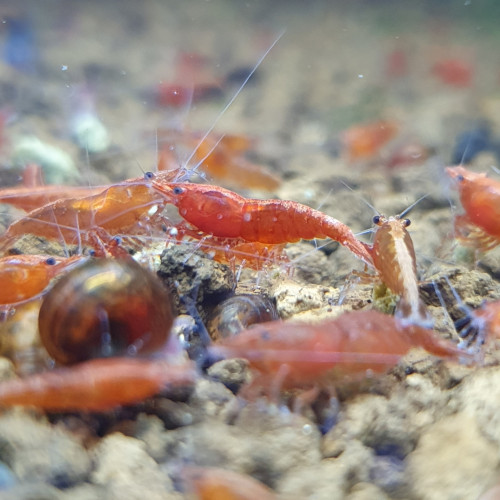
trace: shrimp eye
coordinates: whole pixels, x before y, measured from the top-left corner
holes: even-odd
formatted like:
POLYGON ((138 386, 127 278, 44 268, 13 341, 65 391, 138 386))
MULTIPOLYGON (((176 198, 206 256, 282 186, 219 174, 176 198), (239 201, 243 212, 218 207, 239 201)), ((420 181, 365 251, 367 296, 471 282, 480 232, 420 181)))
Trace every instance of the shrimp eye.
POLYGON ((180 187, 175 187, 173 188, 173 192, 175 195, 179 195, 183 193, 184 191, 184 189, 180 187))
POLYGON ((116 245, 120 246, 122 243, 122 238, 119 236, 115 236, 112 240, 116 245))
POLYGON ((380 223, 381 217, 379 215, 375 215, 377 216, 374 216, 372 220, 375 225, 379 225, 380 223))
POLYGON ((147 180, 152 180, 155 176, 156 175, 152 172, 145 172, 144 175, 144 179, 147 180))
POLYGON ((460 174, 458 175, 457 175, 456 179, 458 179, 456 180, 460 182, 464 181, 464 176, 460 174))
POLYGON ((411 220, 409 219, 404 219, 402 222, 404 227, 408 227, 411 223, 411 220))
POLYGON ((57 262, 55 258, 54 257, 50 257, 48 258, 47 258, 45 262, 46 264, 51 266, 56 265, 57 262))

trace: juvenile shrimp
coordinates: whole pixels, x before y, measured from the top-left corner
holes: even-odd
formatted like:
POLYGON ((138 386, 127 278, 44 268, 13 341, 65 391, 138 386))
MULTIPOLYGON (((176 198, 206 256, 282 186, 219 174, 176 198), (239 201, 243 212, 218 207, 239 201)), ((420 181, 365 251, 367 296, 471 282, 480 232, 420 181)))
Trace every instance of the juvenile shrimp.
POLYGON ((372 259, 368 250, 355 236, 351 229, 341 222, 319 211, 293 201, 248 199, 226 189, 210 185, 183 183, 163 183, 153 181, 154 185, 177 207, 182 218, 202 233, 221 238, 235 239, 272 245, 296 242, 302 239, 327 238, 337 241, 352 252, 367 265, 372 266, 372 259))
POLYGON ((460 201, 466 213, 455 217, 455 227, 460 241, 466 246, 470 246, 484 252, 492 249, 500 243, 500 182, 486 177, 486 173, 476 173, 459 166, 445 168, 447 174, 454 180, 459 192, 460 201))
POLYGON ((373 217, 374 224, 379 227, 375 230, 372 246, 366 245, 372 257, 374 266, 382 282, 394 293, 399 296, 398 311, 399 316, 410 322, 430 325, 430 316, 419 296, 416 259, 413 243, 410 235, 406 229, 410 224, 410 219, 401 219, 401 216, 388 217, 377 215, 373 217))
POLYGON ((13 255, 0 258, 0 282, 2 285, 0 288, 0 311, 5 311, 11 308, 38 297, 44 292, 53 278, 63 272, 67 271, 86 260, 84 256, 73 256, 68 258, 64 258, 44 255, 26 255, 13 255))
POLYGON ((308 388, 341 380, 345 377, 356 379, 362 378, 371 373, 383 373, 393 366, 413 347, 421 347, 433 355, 445 358, 457 359, 464 354, 452 343, 439 338, 433 331, 418 325, 403 323, 396 318, 373 310, 364 310, 345 313, 334 319, 315 324, 306 324, 277 321, 255 325, 232 337, 225 338, 210 348, 211 354, 227 357, 239 357, 247 359, 252 367, 260 373, 258 380, 265 387, 270 387, 272 380, 279 376, 282 389, 308 388))
POLYGON ((163 389, 193 386, 198 375, 194 366, 190 361, 179 364, 170 364, 165 361, 134 358, 104 358, 84 362, 69 368, 61 368, 20 379, 9 380, 0 383, 0 406, 32 406, 49 411, 106 411, 121 405, 133 404, 155 395, 163 389))

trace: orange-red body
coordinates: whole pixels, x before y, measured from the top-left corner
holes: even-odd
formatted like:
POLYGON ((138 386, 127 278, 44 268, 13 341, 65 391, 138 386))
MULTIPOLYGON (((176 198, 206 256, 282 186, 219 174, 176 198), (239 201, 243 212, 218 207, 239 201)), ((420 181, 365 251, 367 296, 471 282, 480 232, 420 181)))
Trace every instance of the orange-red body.
POLYGON ((169 364, 165 361, 130 358, 108 358, 89 361, 67 368, 61 368, 22 379, 11 380, 0 383, 0 406, 33 406, 50 411, 105 411, 121 405, 137 403, 160 392, 163 388, 170 387, 192 386, 196 382, 197 373, 192 363, 188 362, 180 365, 169 364))
POLYGON ((457 358, 460 352, 453 344, 438 338, 433 331, 417 325, 404 325, 395 318, 372 310, 346 313, 335 319, 315 324, 306 324, 278 321, 255 325, 233 337, 227 338, 210 348, 214 354, 230 357, 239 357, 247 359, 252 367, 260 372, 262 383, 271 382, 279 373, 282 378, 282 389, 306 388, 323 383, 329 383, 347 376, 356 379, 363 378, 368 373, 382 373, 394 365, 413 347, 421 347, 434 355, 452 358, 457 358))
POLYGON ((459 166, 446 168, 446 172, 455 182, 458 188, 461 203, 465 211, 465 215, 455 217, 455 224, 457 235, 465 245, 472 246, 480 250, 486 251, 497 246, 500 242, 500 182, 489 178, 483 173, 476 173, 459 166))
POLYGON ((345 224, 319 211, 293 201, 247 199, 229 190, 214 186, 183 183, 168 184, 158 185, 158 189, 164 193, 179 210, 179 214, 190 224, 203 233, 221 238, 233 238, 251 242, 274 245, 298 241, 302 239, 330 238, 342 244, 368 265, 373 265, 368 251, 345 224))
POLYGON ((54 257, 45 255, 13 255, 0 258, 0 307, 5 306, 12 306, 30 300, 39 296, 47 287, 52 279, 59 274, 86 260, 81 256, 75 256, 67 258, 54 257))
POLYGON ((29 212, 50 203, 63 199, 79 198, 91 196, 103 191, 106 187, 103 186, 99 187, 69 186, 47 185, 48 186, 22 187, 5 188, 0 190, 0 203, 8 204, 29 212))
POLYGON ((280 179, 262 166, 249 161, 243 154, 251 147, 252 143, 246 136, 232 135, 225 135, 218 141, 208 137, 203 139, 196 134, 192 134, 186 137, 174 131, 164 131, 161 138, 161 148, 159 163, 159 170, 169 169, 169 164, 176 166, 177 161, 172 153, 179 143, 186 143, 189 147, 194 149, 193 158, 193 163, 199 163, 199 169, 215 179, 232 186, 250 189, 257 189, 272 191, 279 187, 280 179))
MULTIPOLYGON (((150 179, 138 178, 113 185, 94 195, 75 199, 59 199, 30 212, 27 216, 11 224, 0 240, 0 245, 4 248, 24 234, 33 234, 50 239, 58 240, 65 244, 87 244, 94 248, 97 256, 113 252, 112 237, 118 234, 150 234, 154 218, 161 216, 161 210, 168 201, 152 185, 150 179)), ((158 175, 159 179, 166 178, 170 180, 173 174, 169 171, 158 175)))
POLYGON ((394 122, 382 120, 381 121, 360 125, 356 125, 343 132, 341 139, 347 154, 348 161, 368 160, 376 156, 382 147, 396 136, 398 132, 398 127, 394 122))
POLYGON ((463 88, 470 87, 472 83, 474 71, 472 65, 464 60, 451 58, 453 59, 445 59, 434 64, 432 68, 432 73, 444 83, 452 87, 463 88))
POLYGON ((413 242, 406 228, 411 222, 407 219, 402 219, 398 217, 375 216, 374 221, 377 226, 371 247, 367 245, 372 257, 374 266, 381 280, 392 292, 400 297, 398 312, 400 316, 416 323, 425 323, 429 321, 428 315, 424 306, 419 297, 416 260, 413 242))
POLYGON ((213 141, 206 139, 200 144, 196 150, 196 156, 198 160, 202 162, 202 169, 215 178, 234 186, 250 189, 260 189, 272 191, 278 188, 280 184, 279 178, 269 172, 263 167, 247 160, 242 154, 249 146, 249 144, 243 149, 245 145, 243 139, 239 140, 237 136, 224 136, 218 144, 213 141))
POLYGON ((188 491, 196 494, 197 500, 273 500, 277 498, 274 492, 258 481, 249 476, 232 471, 211 467, 203 467, 187 466, 182 471, 182 477, 188 491))
POLYGON ((188 106, 193 102, 220 96, 222 91, 220 82, 210 73, 208 62, 204 56, 194 53, 180 53, 177 58, 175 75, 171 82, 162 82, 158 87, 157 100, 160 105, 172 107, 179 107, 188 106))
POLYGON ((29 233, 71 244, 87 244, 94 248, 96 255, 119 254, 113 239, 116 234, 148 235, 164 226, 173 226, 161 216, 163 208, 169 203, 177 206, 181 217, 186 221, 177 226, 179 237, 187 235, 199 240, 213 237, 223 241, 229 250, 244 243, 253 243, 259 246, 268 245, 281 245, 303 239, 330 238, 342 244, 367 264, 371 266, 371 258, 367 249, 354 235, 350 228, 336 219, 304 205, 292 201, 247 199, 231 191, 216 186, 171 182, 176 175, 176 171, 165 171, 116 184, 95 195, 77 199, 64 199, 45 205, 12 224, 0 239, 0 246, 5 248, 22 235, 29 233))

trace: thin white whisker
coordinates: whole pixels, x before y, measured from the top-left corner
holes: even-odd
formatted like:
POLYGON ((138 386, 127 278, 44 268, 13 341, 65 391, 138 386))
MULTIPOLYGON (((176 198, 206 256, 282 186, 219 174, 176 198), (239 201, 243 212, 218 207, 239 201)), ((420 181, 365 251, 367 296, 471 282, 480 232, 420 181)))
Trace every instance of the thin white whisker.
POLYGON ((242 91, 250 79, 260 66, 270 52, 284 35, 285 31, 283 30, 266 50, 249 73, 243 82, 235 93, 217 116, 211 125, 202 137, 192 152, 186 160, 186 164, 189 164, 201 145, 213 130, 217 124, 234 102, 242 91))
POLYGON ((422 196, 408 207, 401 212, 401 213, 396 216, 397 218, 401 218, 405 215, 411 210, 419 203, 429 195, 427 194, 426 194, 422 196))
POLYGON ((210 149, 206 155, 191 169, 188 169, 192 172, 196 172, 203 163, 212 153, 216 148, 225 136, 225 134, 222 134, 218 140, 216 142, 210 149))
POLYGON ((361 196, 362 195, 358 192, 357 192, 350 186, 345 182, 342 180, 340 180, 341 184, 359 197, 376 215, 381 215, 379 211, 370 203, 368 201, 365 197, 361 196))

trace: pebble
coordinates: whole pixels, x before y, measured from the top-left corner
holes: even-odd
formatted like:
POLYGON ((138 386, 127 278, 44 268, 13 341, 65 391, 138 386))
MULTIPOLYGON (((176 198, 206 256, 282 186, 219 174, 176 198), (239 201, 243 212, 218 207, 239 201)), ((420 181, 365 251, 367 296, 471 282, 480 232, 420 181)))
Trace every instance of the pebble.
POLYGON ((72 434, 61 429, 49 425, 46 421, 37 419, 24 411, 12 411, 1 415, 0 420, 0 458, 14 473, 20 481, 39 481, 51 484, 58 487, 67 487, 84 480, 88 477, 91 466, 91 461, 85 449, 72 434))
POLYGON ((460 500, 466 498, 477 498, 488 486, 493 485, 497 477, 497 468, 499 463, 498 450, 494 445, 483 437, 474 419, 464 413, 449 416, 432 425, 423 433, 415 450, 408 456, 407 463, 408 479, 412 486, 414 497, 429 500, 460 500))
POLYGON ((33 163, 41 166, 43 171, 44 179, 48 184, 64 184, 70 182, 74 182, 80 180, 80 174, 70 155, 65 151, 47 143, 43 142, 35 136, 26 136, 17 140, 13 146, 12 161, 13 165, 23 167, 29 164, 33 163))
POLYGON ((482 435, 489 440, 494 442, 496 446, 500 446, 500 413, 499 409, 500 393, 500 367, 497 366, 493 367, 486 367, 478 370, 464 380, 457 388, 457 398, 459 406, 464 413, 475 419, 482 435))
POLYGON ((137 439, 125 436, 119 433, 114 433, 102 439, 92 452, 95 464, 95 468, 91 475, 91 483, 105 487, 105 498, 111 500, 119 499, 136 500, 164 500, 178 497, 174 493, 174 488, 168 476, 162 473, 161 469, 152 457, 148 455, 145 443, 137 439))

